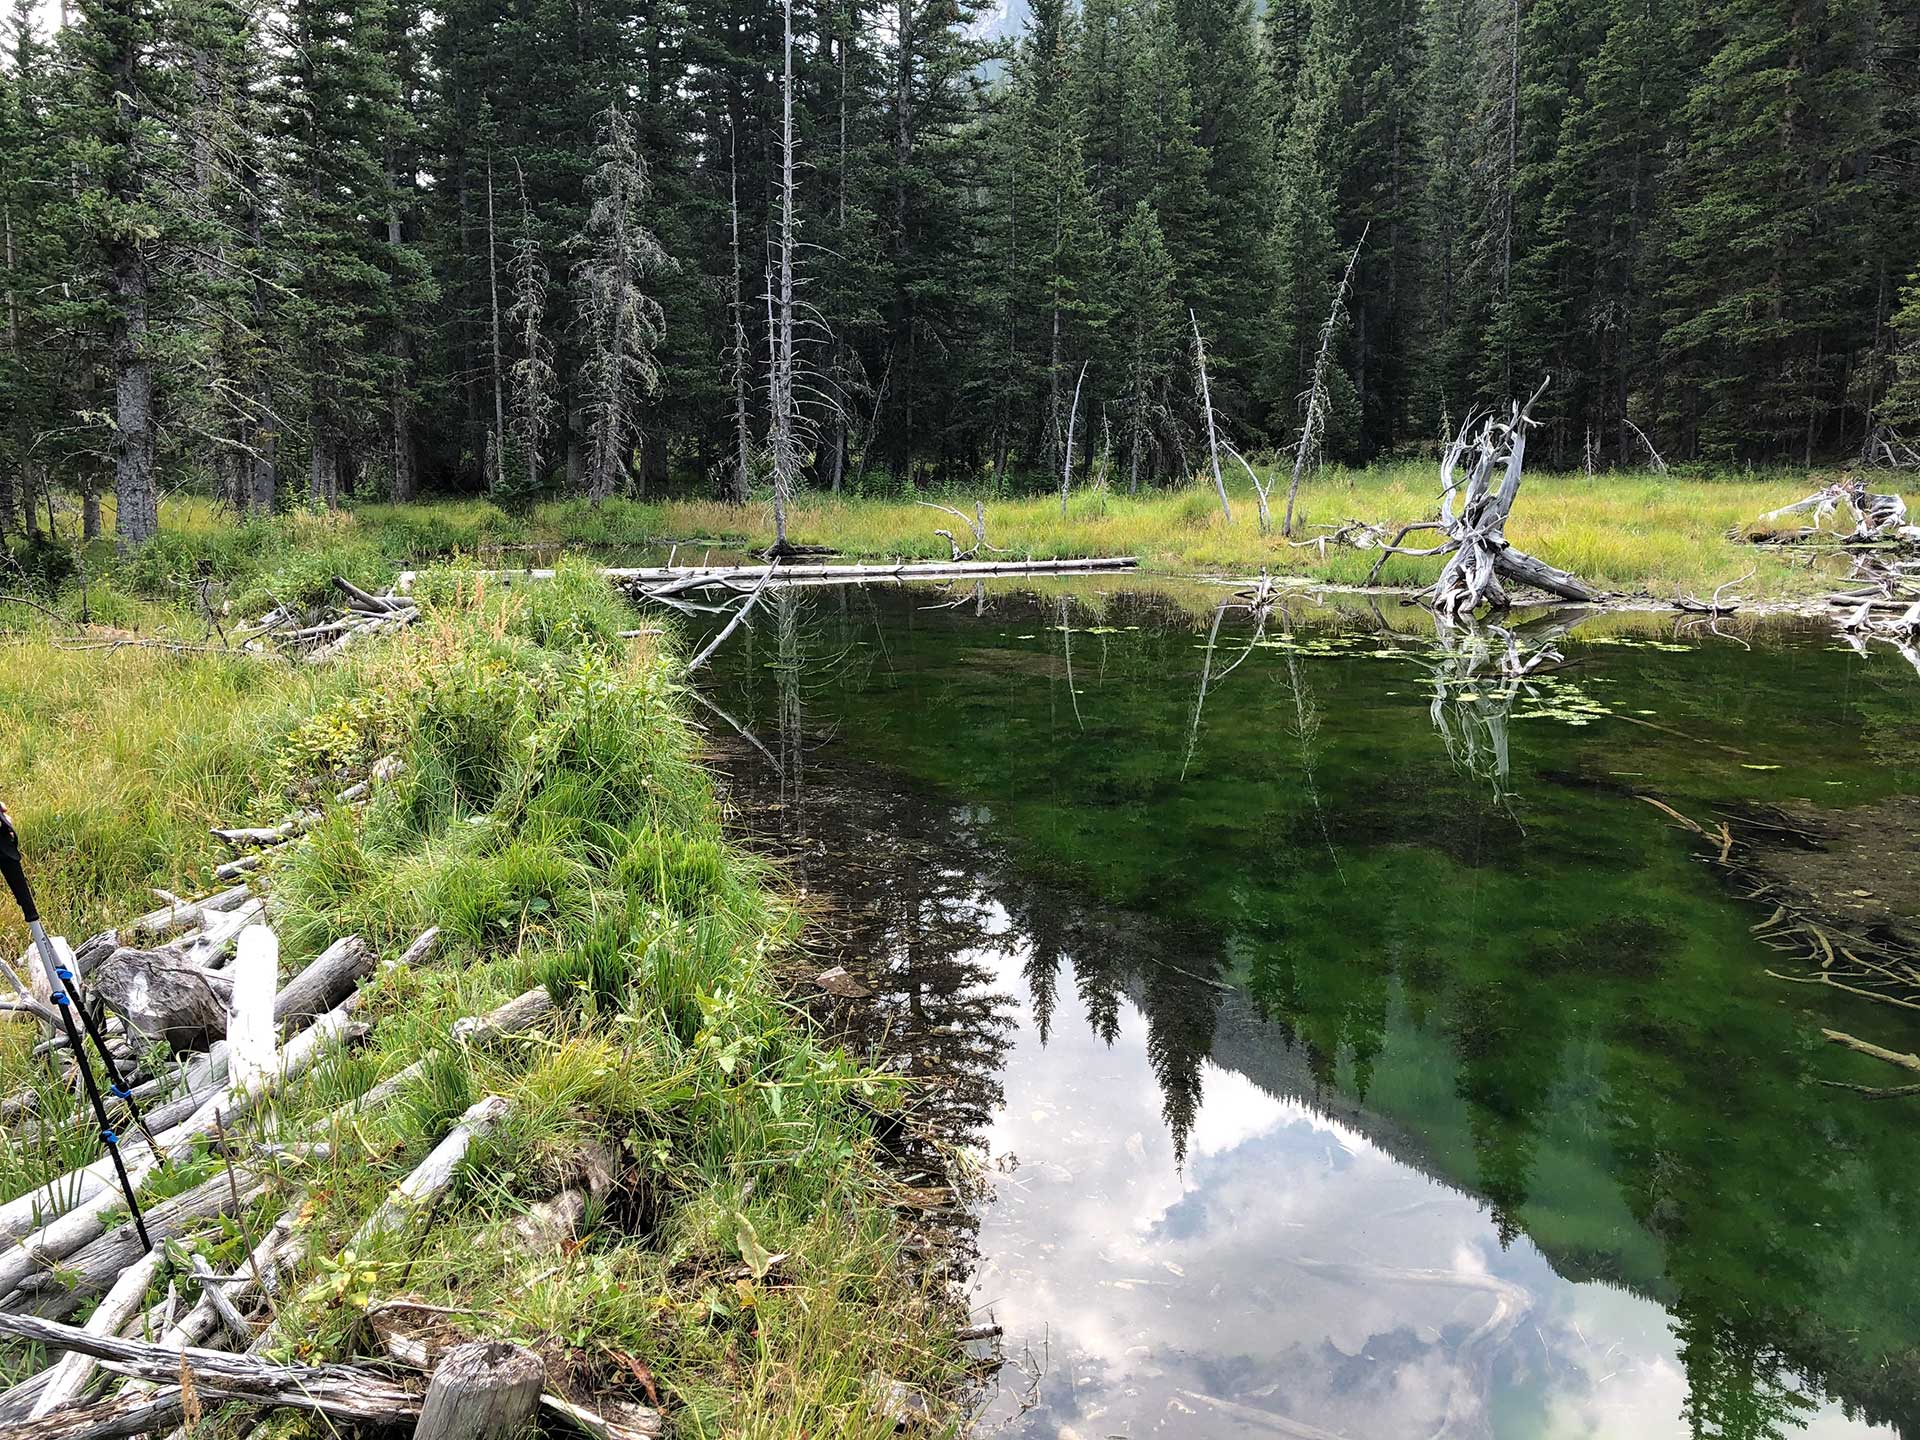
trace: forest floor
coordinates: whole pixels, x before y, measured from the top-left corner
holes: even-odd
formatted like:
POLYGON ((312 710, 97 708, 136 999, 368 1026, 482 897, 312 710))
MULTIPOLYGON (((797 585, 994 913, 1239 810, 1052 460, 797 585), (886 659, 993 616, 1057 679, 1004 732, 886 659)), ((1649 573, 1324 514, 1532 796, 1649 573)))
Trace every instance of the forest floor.
MULTIPOLYGON (((74 941, 153 906, 151 887, 202 894, 224 854, 209 826, 271 823, 310 805, 325 813, 305 838, 274 852, 264 871, 285 977, 339 936, 363 935, 380 957, 354 1016, 366 1038, 288 1087, 271 1110, 278 1140, 327 1139, 329 1153, 282 1159, 241 1223, 205 1226, 193 1243, 225 1274, 282 1213, 309 1239, 307 1264, 275 1304, 286 1358, 342 1360, 379 1353, 368 1314, 398 1296, 449 1308, 456 1330, 520 1340, 545 1357, 551 1384, 578 1397, 663 1404, 675 1436, 890 1436, 896 1379, 946 1404, 963 1374, 947 1299, 899 1257, 892 1207, 900 1197, 870 1134, 872 1116, 900 1102, 898 1084, 838 1053, 786 1002, 774 969, 803 962, 802 915, 775 873, 727 842, 678 679, 684 664, 673 635, 626 636, 634 614, 588 567, 564 568, 555 584, 514 590, 422 577, 420 622, 323 666, 139 647, 92 648, 126 625, 193 637, 207 622, 156 556, 88 583, 95 624, 80 632, 24 606, 0 611, 0 773, 49 925, 74 941), (508 1105, 435 1215, 352 1253, 354 1230, 472 1104, 491 1095, 508 1105), (574 1237, 526 1240, 512 1224, 591 1167, 595 1156, 611 1180, 574 1237), (452 1022, 544 985, 555 1009, 535 1030, 490 1044, 451 1040, 452 1022), (424 1056, 426 1066, 389 1104, 340 1124, 342 1103, 424 1056), (384 755, 405 763, 358 811, 330 797, 384 755), (437 947, 416 966, 390 963, 429 925, 441 928, 437 947)), ((33 1051, 34 1023, 0 1016, 0 1094, 32 1091, 39 1116, 0 1140, 0 1197, 12 1197, 95 1157, 95 1132, 33 1051)), ((273 523, 272 563, 234 585, 291 592, 339 562, 391 558, 363 523, 297 520, 273 523)), ((149 1201, 220 1172, 205 1149, 155 1177, 149 1201)), ((34 1353, 0 1347, 0 1385, 38 1367, 34 1353)), ((76 619, 83 599, 70 580, 53 607, 76 619)), ((16 915, 0 931, 10 957, 25 946, 16 915)))

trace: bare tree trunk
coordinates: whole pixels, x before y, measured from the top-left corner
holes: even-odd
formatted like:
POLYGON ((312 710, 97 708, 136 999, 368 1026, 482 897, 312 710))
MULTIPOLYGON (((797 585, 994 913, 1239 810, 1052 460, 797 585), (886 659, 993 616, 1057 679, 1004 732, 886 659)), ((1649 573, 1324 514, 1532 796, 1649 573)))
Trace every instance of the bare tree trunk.
POLYGON ((501 314, 499 298, 493 162, 492 152, 489 146, 486 163, 487 192, 486 211, 494 415, 493 469, 488 478, 489 484, 497 488, 504 484, 505 446, 505 414, 501 332, 501 314))
MULTIPOLYGON (((113 443, 116 503, 116 536, 122 549, 138 545, 158 532, 158 500, 153 471, 153 384, 151 364, 146 355, 149 283, 144 256, 133 237, 112 240, 108 248, 115 306, 109 329, 109 367, 114 376, 116 432, 113 443)), ((122 96, 122 105, 132 104, 122 96)))
POLYGON ((316 417, 312 439, 310 463, 310 493, 313 503, 329 510, 337 508, 339 495, 339 453, 336 439, 326 432, 324 421, 316 417))
POLYGON ((778 321, 774 354, 771 358, 774 441, 774 499, 776 538, 773 553, 777 556, 787 553, 787 514, 797 470, 797 442, 793 414, 794 160, 792 35, 792 0, 783 0, 782 160, 779 262, 778 321))
MULTIPOLYGON (((0 206, 0 231, 4 236, 4 256, 8 280, 6 293, 7 331, 8 350, 17 363, 20 349, 18 298, 12 283, 16 262, 14 235, 10 204, 0 206)), ((14 468, 0 469, 0 540, 4 540, 12 527, 18 501, 14 468)), ((19 439, 26 441, 24 425, 19 439)))
MULTIPOLYGON (((158 499, 154 476, 153 381, 151 361, 147 353, 150 282, 145 255, 125 216, 118 216, 104 250, 113 304, 108 331, 108 373, 113 377, 116 432, 112 440, 116 498, 116 535, 122 550, 138 545, 158 532, 158 499)), ((133 206, 139 199, 139 96, 146 92, 139 73, 139 50, 130 20, 121 20, 108 27, 113 50, 114 119, 109 140, 120 148, 110 163, 109 192, 116 206, 133 206)))
POLYGON ((1206 369, 1204 345, 1194 309, 1189 310, 1194 333, 1196 364, 1201 387, 1203 404, 1209 440, 1213 475, 1224 518, 1230 523, 1232 516, 1219 461, 1219 449, 1210 395, 1210 387, 1206 369))
MULTIPOLYGON (((390 447, 391 453, 390 497, 396 503, 411 502, 418 494, 416 458, 411 421, 411 400, 409 388, 412 366, 411 348, 404 320, 396 321, 392 344, 394 371, 389 402, 390 447)), ((401 216, 397 206, 391 206, 388 215, 387 237, 390 250, 398 251, 403 237, 401 216)), ((397 193, 402 182, 397 159, 389 154, 389 180, 397 193)))
POLYGON ((1283 535, 1292 538, 1296 499, 1307 459, 1312 449, 1317 431, 1324 427, 1326 407, 1325 379, 1333 337, 1358 258, 1370 227, 1370 221, 1352 252, 1321 333, 1309 390, 1307 410, 1296 449, 1283 525, 1283 535))
POLYGON ((742 316, 739 204, 737 189, 737 139, 730 129, 730 204, 732 247, 732 315, 734 361, 735 451, 730 500, 744 506, 750 494, 750 437, 747 396, 747 338, 742 316))
POLYGON ((1065 438, 1065 453, 1062 471, 1061 500, 1061 513, 1064 520, 1067 513, 1073 458, 1073 441, 1079 400, 1085 375, 1090 362, 1083 362, 1074 393, 1065 438))

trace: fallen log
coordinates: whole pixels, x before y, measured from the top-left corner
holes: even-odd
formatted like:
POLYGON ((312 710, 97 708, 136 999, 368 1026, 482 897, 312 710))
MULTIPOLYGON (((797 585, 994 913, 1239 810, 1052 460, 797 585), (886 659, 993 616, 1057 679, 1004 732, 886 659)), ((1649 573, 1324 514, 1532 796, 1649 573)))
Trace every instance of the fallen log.
POLYGON ((169 904, 139 917, 120 928, 127 934, 146 934, 155 938, 204 922, 207 915, 225 910, 247 898, 249 891, 245 884, 228 888, 196 900, 183 901, 160 892, 169 904))
POLYGON ((357 1229, 350 1244, 356 1248, 376 1238, 404 1229, 413 1218, 433 1205, 450 1184, 474 1141, 492 1129, 508 1112, 511 1104, 503 1097, 489 1096, 469 1107, 455 1127, 414 1170, 391 1191, 387 1199, 357 1229))
MULTIPOLYGON (((1134 569, 1140 564, 1137 556, 992 561, 898 562, 879 564, 795 564, 776 561, 780 586, 810 583, 855 583, 989 577, 997 575, 1072 573, 1134 569)), ((762 579, 770 568, 763 563, 732 566, 705 566, 603 567, 598 573, 610 582, 626 587, 674 586, 669 596, 682 590, 730 587, 762 579)), ((551 580, 556 572, 551 569, 472 571, 504 583, 551 580)), ((405 571, 396 578, 395 592, 409 591, 419 572, 405 571)))
POLYGON ((359 981, 371 973, 374 957, 372 949, 362 937, 350 936, 334 942, 282 988, 274 1002, 273 1017, 276 1024, 302 1026, 328 1011, 353 990, 359 981))
POLYGON ((1511 602, 1504 581, 1532 586, 1569 601, 1595 602, 1601 593, 1575 576, 1513 547, 1503 532, 1521 487, 1527 431, 1535 423, 1530 412, 1546 388, 1545 381, 1524 405, 1514 401, 1507 420, 1469 415, 1442 457, 1439 520, 1404 525, 1390 544, 1384 545, 1367 579, 1374 584, 1389 555, 1448 555, 1438 579, 1428 592, 1429 603, 1444 620, 1457 620, 1485 606, 1504 610, 1511 602), (1437 530, 1446 538, 1434 547, 1407 549, 1401 543, 1414 530, 1437 530), (1463 466, 1468 474, 1464 486, 1455 478, 1463 466))
POLYGON ((210 975, 201 967, 178 960, 167 952, 119 948, 98 966, 92 978, 93 990, 132 1032, 147 1040, 162 1042, 175 1054, 208 1049, 214 1041, 226 1035, 231 982, 210 975))
POLYGON ((69 1407, 35 1420, 23 1420, 7 1428, 8 1440, 124 1440, 166 1430, 180 1423, 186 1413, 180 1390, 177 1386, 147 1394, 121 1394, 89 1404, 69 1407))
POLYGON ((595 1440, 654 1440, 665 1433, 664 1419, 658 1410, 633 1402, 603 1401, 596 1409, 577 1404, 548 1392, 540 1400, 541 1407, 563 1418, 595 1440))
MULTIPOLYGON (((136 1313, 162 1261, 164 1252, 158 1245, 133 1264, 124 1268, 81 1332, 89 1336, 114 1337, 121 1326, 136 1313)), ((28 1417, 38 1419, 81 1395, 97 1366, 96 1358, 82 1351, 69 1350, 54 1366, 28 1417)))
POLYGON ((24 1315, 0 1315, 0 1335, 93 1358, 109 1371, 145 1380, 174 1383, 184 1370, 199 1395, 322 1414, 336 1420, 391 1426, 407 1424, 419 1418, 420 1400, 412 1391, 368 1369, 345 1365, 314 1366, 273 1363, 256 1357, 194 1347, 174 1349, 158 1344, 89 1333, 80 1328, 24 1315))
MULTIPOLYGON (((120 1274, 136 1262, 144 1249, 131 1222, 110 1230, 59 1260, 57 1269, 44 1270, 15 1286, 18 1296, 42 1302, 36 1309, 59 1319, 88 1297, 106 1290, 120 1274)), ((149 1237, 158 1244, 177 1236, 202 1220, 230 1215, 265 1191, 264 1179, 244 1167, 230 1177, 224 1170, 147 1210, 145 1218, 149 1237)))
POLYGON ((451 1033, 455 1042, 477 1044, 503 1036, 521 1033, 531 1028, 552 1011, 553 1004, 550 992, 543 986, 523 993, 484 1016, 463 1018, 454 1023, 451 1033))
MULTIPOLYGON (((277 1070, 250 1083, 240 1091, 211 1095, 187 1117, 163 1132, 149 1121, 167 1158, 185 1158, 196 1140, 247 1115, 259 1099, 312 1068, 327 1043, 344 1035, 358 997, 352 995, 285 1046, 277 1070)), ((45 1231, 70 1212, 97 1205, 91 1220, 111 1207, 118 1197, 111 1158, 103 1156, 0 1205, 0 1241, 20 1238, 37 1229, 45 1231)), ((140 1136, 128 1136, 119 1147, 134 1185, 142 1184, 156 1162, 140 1136)), ((0 1252, 0 1295, 12 1287, 4 1279, 18 1257, 0 1252)))

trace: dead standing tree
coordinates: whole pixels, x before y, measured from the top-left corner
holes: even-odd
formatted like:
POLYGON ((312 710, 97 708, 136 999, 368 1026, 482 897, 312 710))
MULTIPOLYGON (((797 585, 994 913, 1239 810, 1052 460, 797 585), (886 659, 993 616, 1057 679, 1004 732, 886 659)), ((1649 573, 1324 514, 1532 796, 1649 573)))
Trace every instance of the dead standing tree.
POLYGON ((1283 525, 1283 535, 1292 538, 1296 501, 1307 460, 1325 429, 1327 409, 1327 369, 1334 339, 1360 252, 1370 229, 1369 222, 1356 243, 1334 297, 1328 317, 1320 332, 1318 349, 1306 401, 1306 408, 1294 458, 1283 525))
POLYGON ((1429 595, 1432 608, 1445 621, 1457 621, 1485 605, 1500 610, 1512 603, 1504 581, 1530 585, 1566 600, 1596 602, 1601 593, 1574 576, 1513 547, 1503 533, 1520 489, 1527 429, 1535 423, 1530 414, 1549 382, 1545 380, 1525 404, 1513 403, 1508 419, 1468 417, 1442 458, 1439 520, 1404 525, 1373 566, 1367 583, 1374 583, 1389 554, 1450 556, 1429 595), (1406 535, 1417 530, 1439 530, 1446 538, 1439 545, 1422 549, 1401 548, 1406 535), (1463 466, 1468 474, 1464 486, 1458 478, 1463 466))
POLYGON ((639 217, 650 187, 633 122, 616 106, 602 113, 595 169, 588 183, 594 200, 579 244, 586 253, 576 266, 585 354, 582 375, 589 438, 588 495, 596 506, 615 491, 624 478, 633 449, 641 441, 640 402, 657 388, 659 371, 653 355, 663 336, 664 316, 659 302, 644 292, 644 280, 669 266, 668 257, 639 217))

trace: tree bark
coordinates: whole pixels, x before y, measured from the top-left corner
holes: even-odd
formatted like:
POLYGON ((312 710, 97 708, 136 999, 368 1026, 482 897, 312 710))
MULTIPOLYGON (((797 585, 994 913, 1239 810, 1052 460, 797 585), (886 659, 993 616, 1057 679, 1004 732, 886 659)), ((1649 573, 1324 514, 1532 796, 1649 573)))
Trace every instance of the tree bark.
POLYGON ((422 1406, 414 1440, 511 1440, 529 1426, 536 1412, 545 1382, 544 1364, 533 1351, 503 1341, 478 1341, 450 1350, 435 1370, 422 1406))
POLYGON ((372 1371, 348 1365, 282 1365, 252 1357, 192 1347, 178 1350, 153 1343, 87 1333, 81 1329, 29 1316, 0 1314, 0 1335, 94 1357, 113 1372, 166 1383, 176 1382, 183 1369, 192 1376, 194 1387, 202 1396, 298 1409, 344 1421, 381 1425, 403 1425, 420 1415, 420 1400, 407 1389, 372 1371))

